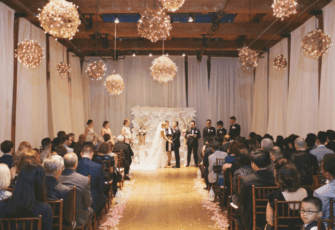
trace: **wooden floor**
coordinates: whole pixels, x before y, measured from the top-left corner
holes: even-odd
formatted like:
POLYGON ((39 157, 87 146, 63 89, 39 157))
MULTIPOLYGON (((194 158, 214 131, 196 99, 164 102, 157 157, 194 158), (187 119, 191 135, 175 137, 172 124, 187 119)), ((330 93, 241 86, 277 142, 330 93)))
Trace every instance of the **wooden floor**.
POLYGON ((167 168, 149 172, 137 171, 133 171, 133 179, 137 180, 134 185, 132 195, 129 199, 123 216, 120 221, 119 229, 122 230, 160 229, 169 230, 194 230, 209 229, 208 226, 213 225, 213 221, 211 221, 211 217, 202 206, 201 198, 198 192, 193 188, 198 168, 194 167, 187 168, 183 167, 179 169, 167 168))

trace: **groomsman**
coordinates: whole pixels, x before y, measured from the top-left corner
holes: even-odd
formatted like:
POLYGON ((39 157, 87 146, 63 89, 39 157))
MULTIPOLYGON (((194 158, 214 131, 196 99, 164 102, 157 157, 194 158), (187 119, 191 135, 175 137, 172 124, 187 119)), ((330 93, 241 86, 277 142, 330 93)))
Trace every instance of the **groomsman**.
POLYGON ((216 132, 215 128, 211 126, 211 121, 212 120, 208 119, 206 121, 206 126, 203 130, 203 134, 204 144, 205 146, 206 142, 210 139, 208 138, 215 137, 216 133, 216 132))
POLYGON ((216 123, 217 125, 217 133, 216 135, 218 139, 219 142, 220 140, 220 144, 222 144, 224 136, 228 133, 227 132, 225 128, 223 128, 223 124, 224 125, 222 121, 221 120, 216 123))
POLYGON ((180 168, 180 156, 179 152, 180 144, 180 138, 181 134, 180 130, 178 126, 179 125, 178 121, 175 121, 173 124, 173 131, 174 131, 172 140, 173 142, 173 149, 175 154, 176 164, 173 168, 180 168))
POLYGON ((234 140, 235 140, 236 137, 240 136, 240 132, 241 130, 240 125, 236 123, 236 118, 237 117, 234 116, 230 117, 230 125, 231 123, 229 133, 231 139, 234 140))
POLYGON ((188 151, 187 162, 187 166, 185 167, 189 167, 192 151, 193 150, 195 165, 198 166, 198 152, 197 154, 198 148, 198 139, 201 138, 201 134, 199 130, 195 126, 195 122, 193 119, 190 124, 190 129, 187 130, 186 134, 188 151))

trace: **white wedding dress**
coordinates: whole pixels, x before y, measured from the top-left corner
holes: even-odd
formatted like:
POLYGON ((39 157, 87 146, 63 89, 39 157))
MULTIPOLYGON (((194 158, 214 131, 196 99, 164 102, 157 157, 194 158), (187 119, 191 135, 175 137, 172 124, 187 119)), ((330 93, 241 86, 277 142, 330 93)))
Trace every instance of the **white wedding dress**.
POLYGON ((131 168, 137 170, 151 170, 159 168, 163 168, 167 167, 168 160, 166 150, 166 141, 162 135, 161 134, 162 130, 165 134, 165 129, 161 128, 162 123, 162 121, 158 126, 156 133, 153 139, 151 147, 148 152, 148 154, 144 161, 139 163, 141 164, 135 165, 131 168))

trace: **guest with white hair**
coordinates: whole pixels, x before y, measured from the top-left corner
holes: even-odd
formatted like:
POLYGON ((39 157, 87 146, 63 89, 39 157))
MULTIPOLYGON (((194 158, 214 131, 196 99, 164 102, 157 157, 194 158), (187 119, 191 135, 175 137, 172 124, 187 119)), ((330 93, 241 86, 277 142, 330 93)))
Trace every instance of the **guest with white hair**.
POLYGON ((261 150, 263 150, 269 153, 271 149, 274 145, 272 140, 269 138, 264 138, 261 142, 261 150))
POLYGON ((4 200, 12 196, 12 193, 6 190, 9 187, 11 179, 11 175, 10 170, 6 164, 2 163, 0 163, 0 201, 3 200, 4 200))
POLYGON ((62 199, 65 201, 67 197, 70 190, 70 188, 58 182, 59 177, 60 177, 64 167, 64 161, 62 157, 58 155, 54 155, 47 158, 43 161, 43 166, 45 170, 46 174, 47 199, 50 200, 58 200, 62 199))
POLYGON ((125 138, 123 135, 119 135, 117 138, 117 142, 114 146, 114 150, 123 150, 124 155, 123 159, 124 173, 124 179, 126 180, 130 180, 129 176, 128 175, 130 166, 132 162, 132 156, 134 155, 132 150, 129 144, 125 143, 125 138))
POLYGON ((270 153, 271 164, 267 167, 268 170, 274 173, 276 162, 279 159, 283 157, 283 153, 280 148, 281 147, 275 146, 271 148, 270 153))

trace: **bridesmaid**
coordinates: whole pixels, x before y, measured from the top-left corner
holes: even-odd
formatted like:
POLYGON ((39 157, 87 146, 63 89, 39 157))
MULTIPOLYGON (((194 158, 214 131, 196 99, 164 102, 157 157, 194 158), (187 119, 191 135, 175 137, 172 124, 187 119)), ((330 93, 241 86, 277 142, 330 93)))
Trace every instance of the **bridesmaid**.
POLYGON ((87 125, 85 132, 86 140, 88 142, 94 142, 95 140, 96 134, 94 132, 93 124, 93 120, 89 119, 91 120, 88 120, 87 125))
POLYGON ((104 137, 105 134, 109 134, 110 136, 110 140, 111 140, 113 144, 115 144, 114 140, 116 137, 112 135, 111 129, 109 127, 109 121, 104 121, 103 126, 103 128, 101 130, 101 137, 104 137))
POLYGON ((124 126, 121 131, 121 136, 122 134, 125 138, 125 142, 129 144, 132 142, 132 135, 130 129, 130 121, 127 117, 123 122, 124 126))

